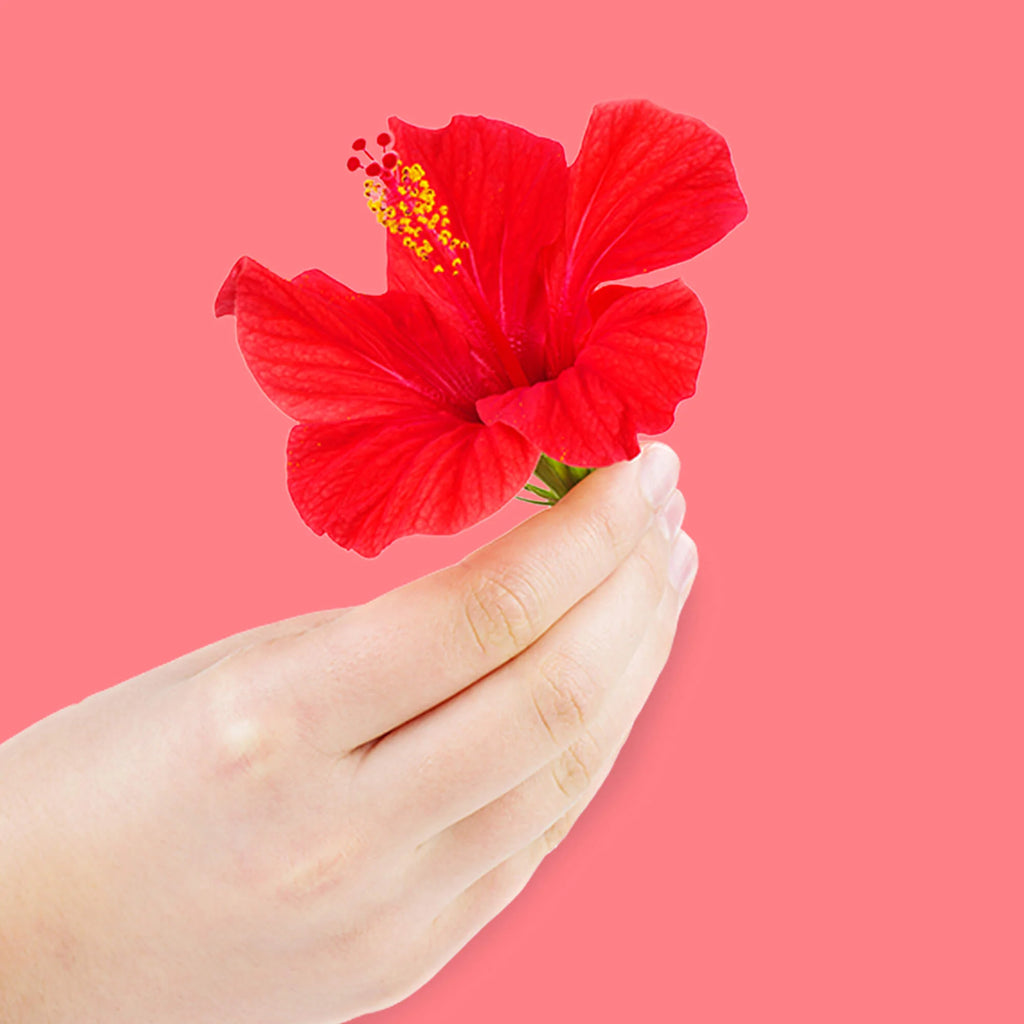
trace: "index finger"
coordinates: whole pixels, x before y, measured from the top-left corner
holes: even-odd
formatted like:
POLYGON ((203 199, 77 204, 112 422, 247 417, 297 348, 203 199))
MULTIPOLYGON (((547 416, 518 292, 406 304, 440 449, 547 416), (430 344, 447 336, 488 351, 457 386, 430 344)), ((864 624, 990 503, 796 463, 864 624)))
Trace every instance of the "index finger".
POLYGON ((562 615, 609 576, 641 540, 657 510, 667 501, 679 477, 679 460, 670 447, 659 443, 648 445, 636 460, 601 469, 581 482, 552 509, 535 516, 452 567, 379 598, 381 607, 393 599, 420 604, 420 597, 443 601, 436 611, 448 627, 449 636, 436 652, 449 660, 449 677, 464 686, 512 659, 542 635, 562 615))
POLYGON ((273 641, 253 667, 261 677, 294 685, 304 706, 315 705, 316 719, 333 741, 349 750, 383 735, 456 694, 525 650, 581 599, 606 579, 636 546, 676 486, 680 461, 669 446, 652 442, 637 459, 596 470, 551 509, 535 516, 455 565, 400 587, 296 637, 273 641))

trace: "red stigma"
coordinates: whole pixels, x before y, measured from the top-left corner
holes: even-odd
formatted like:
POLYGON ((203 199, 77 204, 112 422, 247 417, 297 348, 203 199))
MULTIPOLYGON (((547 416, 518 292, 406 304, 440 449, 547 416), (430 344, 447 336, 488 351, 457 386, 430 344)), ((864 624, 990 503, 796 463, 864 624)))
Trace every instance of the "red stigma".
POLYGON ((366 167, 366 175, 374 177, 380 175, 381 171, 380 164, 373 162, 366 167))
POLYGON ((363 138, 357 138, 352 144, 352 148, 357 151, 366 149, 366 140, 363 138))
POLYGON ((382 162, 383 166, 388 169, 393 168, 397 162, 397 156, 394 152, 383 155, 382 162))
POLYGON ((360 161, 358 157, 353 156, 348 159, 347 164, 347 169, 350 171, 354 171, 358 169, 362 166, 360 161))
POLYGON ((383 146, 388 146, 391 142, 391 136, 387 133, 382 133, 377 136, 377 140, 378 145, 383 146))

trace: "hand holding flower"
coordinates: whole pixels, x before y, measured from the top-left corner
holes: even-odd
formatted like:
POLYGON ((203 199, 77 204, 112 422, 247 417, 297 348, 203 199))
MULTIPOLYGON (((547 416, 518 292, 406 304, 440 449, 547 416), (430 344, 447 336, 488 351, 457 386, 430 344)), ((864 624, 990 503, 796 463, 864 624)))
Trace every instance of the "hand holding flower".
POLYGON ((666 447, 653 444, 642 458, 594 472, 555 507, 451 568, 352 609, 309 615, 233 637, 107 690, 38 723, 0 747, 0 1019, 29 1024, 310 1024, 347 1019, 399 1001, 429 978, 514 897, 594 795, 664 664, 697 561, 691 540, 678 530, 684 503, 673 487, 679 463, 666 447))

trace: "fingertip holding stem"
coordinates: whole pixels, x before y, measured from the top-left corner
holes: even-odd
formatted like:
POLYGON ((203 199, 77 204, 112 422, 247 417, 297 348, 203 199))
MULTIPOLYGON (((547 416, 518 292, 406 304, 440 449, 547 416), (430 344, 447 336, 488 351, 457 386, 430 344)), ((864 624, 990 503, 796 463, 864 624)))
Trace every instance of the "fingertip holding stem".
POLYGON ((680 463, 677 455, 669 446, 656 442, 647 446, 640 455, 639 485, 642 496, 653 509, 660 509, 669 498, 676 486, 680 470, 680 463))
MULTIPOLYGON (((638 481, 641 495, 650 507, 656 511, 660 510, 669 499, 678 480, 680 465, 678 457, 669 446, 659 442, 653 442, 646 445, 629 464, 638 463, 640 468, 638 481)), ((576 466, 564 463, 542 453, 533 474, 546 485, 543 489, 531 483, 524 487, 542 500, 519 498, 532 503, 554 505, 580 482, 595 471, 595 467, 576 466)))

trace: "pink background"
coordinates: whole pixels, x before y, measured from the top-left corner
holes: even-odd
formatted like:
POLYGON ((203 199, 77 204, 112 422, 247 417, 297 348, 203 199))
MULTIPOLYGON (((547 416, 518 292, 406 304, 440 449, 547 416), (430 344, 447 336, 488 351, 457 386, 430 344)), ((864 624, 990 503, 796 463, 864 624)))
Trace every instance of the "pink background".
POLYGON ((258 391, 236 350, 233 322, 213 320, 212 299, 236 256, 247 253, 284 275, 316 265, 362 291, 384 286, 384 238, 343 166, 352 137, 379 132, 389 114, 434 127, 458 112, 503 118, 560 141, 574 157, 593 102, 639 95, 704 119, 727 135, 752 214, 721 244, 680 269, 709 311, 709 349, 697 397, 683 406, 669 439, 682 454, 690 524, 703 564, 671 662, 604 792, 521 898, 418 995, 378 1019, 396 1024, 592 1021, 811 1022, 1024 1021, 1021 805, 1021 232, 1018 32, 1009 3, 642 3, 580 16, 549 0, 495 6, 458 3, 99 3, 0 3, 0 93, 3 97, 2 223, 4 652, 0 738, 82 696, 241 628, 318 608, 356 602, 453 560, 528 514, 519 502, 459 538, 404 540, 370 563, 311 535, 291 507, 283 480, 287 421, 258 391))

